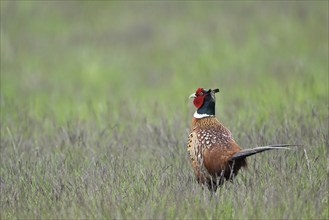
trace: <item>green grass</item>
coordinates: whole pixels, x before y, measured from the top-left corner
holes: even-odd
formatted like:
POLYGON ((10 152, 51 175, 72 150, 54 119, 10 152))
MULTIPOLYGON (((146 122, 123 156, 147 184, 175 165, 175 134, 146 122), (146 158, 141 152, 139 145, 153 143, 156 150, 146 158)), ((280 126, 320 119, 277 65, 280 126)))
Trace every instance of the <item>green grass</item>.
POLYGON ((52 218, 58 219, 85 218, 114 218, 239 219, 328 219, 328 168, 328 91, 328 1, 278 2, 147 2, 139 1, 121 2, 1 1, 1 122, 1 166, 0 171, 1 219, 52 218), (187 155, 186 146, 189 125, 194 109, 187 97, 198 87, 218 88, 222 91, 217 96, 217 116, 232 132, 236 141, 244 148, 277 143, 299 143, 301 147, 288 151, 275 151, 248 158, 248 169, 241 171, 234 183, 226 183, 213 197, 196 183, 187 155))

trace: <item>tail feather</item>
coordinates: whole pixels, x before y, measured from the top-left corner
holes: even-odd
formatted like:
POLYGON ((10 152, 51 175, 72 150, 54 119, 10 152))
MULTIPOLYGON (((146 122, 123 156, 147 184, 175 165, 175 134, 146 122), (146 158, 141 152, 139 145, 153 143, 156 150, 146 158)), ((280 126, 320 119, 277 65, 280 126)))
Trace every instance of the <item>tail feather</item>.
POLYGON ((274 144, 276 145, 271 145, 258 147, 254 148, 246 149, 244 149, 234 154, 229 160, 232 161, 242 159, 255 154, 260 153, 264 151, 266 151, 276 149, 290 149, 289 146, 297 146, 299 145, 291 144, 274 144))

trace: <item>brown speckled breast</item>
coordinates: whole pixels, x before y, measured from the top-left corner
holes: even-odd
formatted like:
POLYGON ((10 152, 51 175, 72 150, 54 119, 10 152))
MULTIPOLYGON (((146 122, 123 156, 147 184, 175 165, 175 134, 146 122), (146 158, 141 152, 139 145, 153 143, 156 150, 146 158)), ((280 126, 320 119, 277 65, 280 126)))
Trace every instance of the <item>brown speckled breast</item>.
POLYGON ((193 169, 198 181, 201 183, 205 183, 210 181, 217 176, 224 174, 229 172, 229 165, 228 161, 230 157, 241 149, 235 142, 230 131, 226 128, 213 116, 211 117, 203 118, 199 119, 193 118, 192 121, 191 132, 188 139, 188 150, 193 169))

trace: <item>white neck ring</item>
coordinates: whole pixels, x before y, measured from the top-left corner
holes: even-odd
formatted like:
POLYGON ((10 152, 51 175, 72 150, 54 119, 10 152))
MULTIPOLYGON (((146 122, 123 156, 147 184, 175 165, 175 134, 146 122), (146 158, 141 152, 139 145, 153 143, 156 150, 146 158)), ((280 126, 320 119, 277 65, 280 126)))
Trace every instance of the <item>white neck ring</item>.
POLYGON ((215 115, 201 114, 197 113, 197 111, 196 111, 193 116, 195 117, 193 118, 201 119, 199 118, 204 118, 212 116, 213 116, 215 115))

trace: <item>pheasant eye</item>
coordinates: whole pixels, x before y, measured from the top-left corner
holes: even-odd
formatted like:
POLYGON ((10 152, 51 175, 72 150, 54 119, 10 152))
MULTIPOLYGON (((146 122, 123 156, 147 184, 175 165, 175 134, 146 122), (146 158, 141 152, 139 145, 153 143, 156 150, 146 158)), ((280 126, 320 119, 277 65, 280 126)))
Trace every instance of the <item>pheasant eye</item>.
POLYGON ((203 96, 203 92, 199 92, 198 95, 199 96, 203 96))

